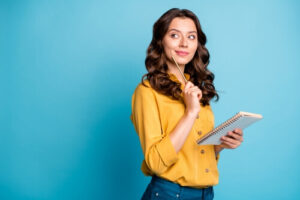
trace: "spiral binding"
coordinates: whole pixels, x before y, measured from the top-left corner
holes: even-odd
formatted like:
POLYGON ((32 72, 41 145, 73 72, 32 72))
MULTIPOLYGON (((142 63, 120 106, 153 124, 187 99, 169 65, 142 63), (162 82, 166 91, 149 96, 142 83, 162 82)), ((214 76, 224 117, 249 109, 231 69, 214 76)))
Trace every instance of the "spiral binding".
POLYGON ((209 133, 201 139, 200 140, 199 142, 198 140, 198 144, 205 141, 206 140, 211 136, 216 134, 220 131, 224 129, 230 125, 231 124, 238 120, 238 119, 242 117, 243 116, 239 113, 237 113, 237 114, 223 123, 216 128, 214 129, 215 130, 209 133))

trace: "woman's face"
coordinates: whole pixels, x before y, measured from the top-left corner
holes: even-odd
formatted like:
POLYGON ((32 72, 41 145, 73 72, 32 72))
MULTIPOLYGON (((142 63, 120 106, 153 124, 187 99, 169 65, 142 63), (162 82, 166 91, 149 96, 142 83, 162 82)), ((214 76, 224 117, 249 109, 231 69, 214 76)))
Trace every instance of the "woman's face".
POLYGON ((196 27, 192 19, 188 18, 183 18, 175 17, 171 22, 168 30, 162 41, 163 47, 168 60, 172 61, 172 54, 175 59, 179 65, 185 65, 191 61, 197 49, 198 44, 197 31, 196 27))

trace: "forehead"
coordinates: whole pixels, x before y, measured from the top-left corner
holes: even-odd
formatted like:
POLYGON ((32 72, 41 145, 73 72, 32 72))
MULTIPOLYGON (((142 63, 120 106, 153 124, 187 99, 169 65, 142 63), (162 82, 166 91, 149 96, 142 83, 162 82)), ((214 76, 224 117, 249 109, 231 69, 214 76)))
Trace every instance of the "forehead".
POLYGON ((186 32, 197 31, 196 26, 193 20, 189 18, 181 18, 177 17, 173 19, 170 24, 168 30, 174 29, 178 30, 182 32, 186 32))

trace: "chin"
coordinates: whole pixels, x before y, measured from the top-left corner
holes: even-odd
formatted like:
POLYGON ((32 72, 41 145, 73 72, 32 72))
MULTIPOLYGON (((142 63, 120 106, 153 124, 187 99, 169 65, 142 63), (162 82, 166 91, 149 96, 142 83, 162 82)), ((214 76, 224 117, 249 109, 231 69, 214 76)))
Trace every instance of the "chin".
POLYGON ((185 65, 189 63, 190 62, 178 62, 178 65, 185 65))
POLYGON ((182 58, 178 58, 177 63, 181 65, 185 65, 189 63, 192 59, 182 58))

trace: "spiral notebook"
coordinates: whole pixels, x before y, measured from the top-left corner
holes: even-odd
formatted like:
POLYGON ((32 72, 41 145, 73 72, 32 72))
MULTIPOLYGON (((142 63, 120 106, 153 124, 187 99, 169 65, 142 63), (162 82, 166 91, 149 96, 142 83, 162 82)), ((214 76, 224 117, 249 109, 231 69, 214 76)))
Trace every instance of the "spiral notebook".
POLYGON ((236 128, 238 128, 243 129, 263 118, 262 115, 253 113, 245 112, 241 111, 214 129, 208 133, 202 138, 196 142, 200 145, 217 145, 221 144, 220 138, 223 136, 227 134, 227 132, 232 131, 236 128))

